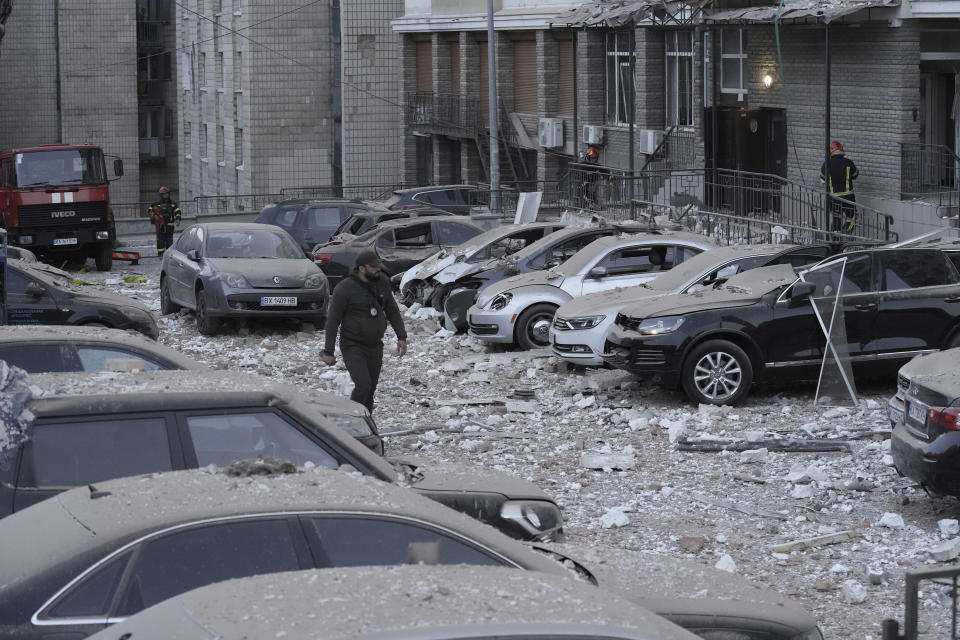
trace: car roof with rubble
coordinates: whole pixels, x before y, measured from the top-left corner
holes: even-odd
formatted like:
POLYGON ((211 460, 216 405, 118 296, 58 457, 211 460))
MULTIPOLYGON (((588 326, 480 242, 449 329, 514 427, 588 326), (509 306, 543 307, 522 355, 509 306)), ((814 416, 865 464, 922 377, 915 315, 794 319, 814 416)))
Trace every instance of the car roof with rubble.
POLYGON ((292 640, 315 638, 318 629, 323 629, 323 637, 333 640, 351 638, 466 638, 511 636, 540 637, 557 635, 581 637, 679 640, 697 637, 620 597, 571 578, 495 567, 402 565, 387 567, 355 567, 280 573, 226 581, 182 594, 146 610, 95 637, 111 639, 161 630, 170 637, 205 639, 210 628, 222 637, 282 637, 292 640), (309 624, 304 624, 304 615, 309 612, 309 624))
POLYGON ((290 474, 234 476, 213 467, 123 478, 72 489, 0 520, 0 546, 4 551, 4 562, 0 564, 0 587, 31 578, 39 565, 51 566, 101 546, 111 539, 131 539, 183 523, 251 514, 321 511, 348 513, 389 514, 428 522, 443 529, 459 532, 507 556, 525 558, 526 567, 560 575, 567 571, 549 559, 530 552, 521 543, 480 522, 406 488, 354 472, 316 466, 290 474))
POLYGON ((0 343, 15 342, 95 343, 104 347, 114 346, 135 347, 164 358, 185 369, 204 370, 205 366, 184 356, 179 352, 157 342, 146 338, 134 331, 81 325, 77 326, 69 325, 8 325, 0 327, 0 343))

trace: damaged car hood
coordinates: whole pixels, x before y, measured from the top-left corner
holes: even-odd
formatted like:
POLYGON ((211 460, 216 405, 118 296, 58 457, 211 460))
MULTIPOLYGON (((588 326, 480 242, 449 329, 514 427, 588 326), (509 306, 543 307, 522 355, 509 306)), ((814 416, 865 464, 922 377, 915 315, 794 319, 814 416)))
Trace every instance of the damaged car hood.
POLYGON ((533 483, 503 472, 484 468, 476 468, 448 465, 438 465, 424 464, 414 459, 390 458, 390 462, 400 466, 410 486, 421 492, 430 493, 479 493, 479 487, 484 493, 501 495, 510 500, 526 499, 552 501, 550 497, 533 483))
MULTIPOLYGON (((484 289, 482 293, 482 299, 487 300, 500 293, 526 286, 531 286, 542 285, 560 287, 565 279, 564 275, 552 269, 543 271, 535 271, 512 276, 491 285, 484 289)), ((478 298, 478 306, 481 302, 478 298)))
POLYGON ((556 313, 565 318, 593 315, 605 311, 619 308, 636 303, 644 302, 645 303, 670 294, 670 292, 660 291, 641 285, 630 287, 620 287, 610 290, 597 292, 576 298, 562 305, 556 313))
POLYGON ((731 308, 749 306, 756 303, 765 295, 790 284, 796 280, 796 274, 790 265, 777 265, 753 269, 732 277, 719 287, 700 290, 691 293, 666 295, 652 300, 645 299, 640 303, 631 304, 623 309, 622 313, 630 317, 645 318, 672 315, 678 315, 721 308, 731 308))
POLYGON ((960 398, 960 367, 956 366, 960 358, 960 348, 954 348, 915 358, 901 368, 900 373, 908 378, 912 383, 916 383, 929 390, 948 398, 960 398))

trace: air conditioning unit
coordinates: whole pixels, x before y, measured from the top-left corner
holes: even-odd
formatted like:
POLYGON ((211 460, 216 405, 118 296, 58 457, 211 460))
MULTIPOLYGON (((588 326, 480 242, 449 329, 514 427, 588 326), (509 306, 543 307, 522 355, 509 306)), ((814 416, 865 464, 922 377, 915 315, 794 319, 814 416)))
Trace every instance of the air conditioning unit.
POLYGON ((642 129, 638 131, 637 140, 637 146, 640 153, 651 155, 657 150, 663 138, 663 132, 658 130, 642 129))
POLYGON ((584 125, 582 131, 583 142, 588 145, 603 144, 603 129, 601 126, 591 125, 584 125))
POLYGON ((539 147, 544 148, 551 148, 562 147, 564 143, 563 120, 558 118, 540 118, 538 128, 539 147))

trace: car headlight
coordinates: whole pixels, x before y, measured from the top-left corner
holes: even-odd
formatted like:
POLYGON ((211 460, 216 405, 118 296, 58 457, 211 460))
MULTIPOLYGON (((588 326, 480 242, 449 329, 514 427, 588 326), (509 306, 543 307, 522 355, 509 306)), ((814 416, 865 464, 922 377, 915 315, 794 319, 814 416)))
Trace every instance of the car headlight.
POLYGON ((313 289, 326 289, 326 279, 323 273, 317 272, 319 273, 311 274, 304 280, 304 288, 313 289))
POLYGON ((542 500, 516 500, 505 502, 501 509, 500 518, 516 523, 532 538, 543 541, 555 541, 562 532, 563 519, 559 507, 554 503, 542 500))
POLYGON ((676 331, 684 322, 684 317, 664 317, 662 318, 652 318, 642 321, 636 330, 643 335, 655 336, 670 333, 676 331))
POLYGON ((501 310, 507 306, 512 299, 513 295, 508 292, 504 292, 493 297, 489 304, 490 310, 496 311, 501 310))
POLYGON ((237 289, 246 289, 251 287, 247 279, 243 276, 239 274, 222 274, 221 278, 229 287, 237 289))
POLYGON ((564 318, 566 326, 562 327, 555 325, 557 329, 579 330, 590 329, 595 327, 601 323, 605 318, 605 315, 596 315, 592 316, 586 316, 570 318, 564 318))

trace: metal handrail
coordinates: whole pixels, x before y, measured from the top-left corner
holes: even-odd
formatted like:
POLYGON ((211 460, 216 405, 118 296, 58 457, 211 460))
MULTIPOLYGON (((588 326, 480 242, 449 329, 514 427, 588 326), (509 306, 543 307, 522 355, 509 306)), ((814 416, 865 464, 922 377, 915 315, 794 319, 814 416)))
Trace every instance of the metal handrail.
POLYGON ((918 143, 901 143, 901 181, 900 190, 902 198, 925 197, 933 197, 941 205, 950 205, 957 206, 960 202, 960 156, 947 146, 918 143))

